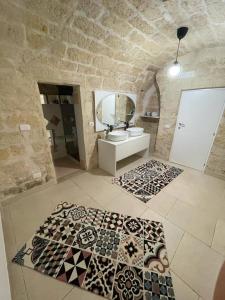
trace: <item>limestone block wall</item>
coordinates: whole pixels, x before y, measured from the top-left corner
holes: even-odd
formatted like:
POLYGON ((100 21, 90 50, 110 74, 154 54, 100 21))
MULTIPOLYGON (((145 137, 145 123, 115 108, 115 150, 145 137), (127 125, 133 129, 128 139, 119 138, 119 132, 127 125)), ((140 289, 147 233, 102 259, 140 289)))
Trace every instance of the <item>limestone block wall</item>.
MULTIPOLYGON (((154 73, 173 57, 177 47, 176 28, 184 23, 190 23, 190 32, 184 42, 180 53, 187 53, 199 47, 203 48, 207 46, 224 45, 224 22, 222 14, 224 4, 211 5, 202 0, 197 9, 192 1, 175 1, 99 0, 7 0, 0 0, 0 150, 0 199, 10 196, 33 186, 54 179, 55 175, 45 129, 45 125, 40 103, 37 82, 80 86, 81 114, 80 118, 84 135, 84 156, 81 164, 86 168, 91 168, 97 165, 96 134, 93 127, 89 127, 89 122, 94 120, 93 90, 99 89, 138 93, 137 110, 139 114, 143 112, 142 99, 145 91, 151 86, 154 73), (31 131, 21 134, 18 127, 22 123, 31 124, 31 131), (41 171, 42 176, 38 180, 33 178, 33 173, 41 171)), ((195 55, 187 56, 187 64, 198 67, 198 81, 179 81, 180 86, 208 86, 215 79, 215 86, 223 84, 224 58, 219 50, 213 55, 213 51, 207 50, 212 54, 198 55, 198 62, 195 55), (212 70, 208 71, 208 64, 212 70)), ((157 149, 159 155, 168 158, 173 132, 173 126, 168 130, 164 130, 164 124, 169 120, 175 120, 180 87, 167 82, 160 72, 158 78, 162 81, 161 88, 164 100, 162 104, 163 116, 160 122, 160 130, 158 138, 157 149), (164 106, 168 104, 168 109, 164 106)), ((218 173, 222 155, 221 138, 215 141, 207 168, 208 172, 218 173), (218 168, 214 169, 214 160, 218 158, 218 168)), ((149 128, 148 124, 143 123, 145 129, 155 133, 155 128, 149 128)))
MULTIPOLYGON (((156 155, 167 160, 169 156, 172 144, 173 138, 179 106, 181 91, 187 89, 225 87, 225 48, 221 47, 215 48, 205 48, 178 58, 182 66, 182 74, 177 78, 169 78, 167 75, 167 69, 166 67, 158 72, 157 77, 157 81, 160 89, 161 99, 160 120, 156 145, 156 155), (169 129, 164 126, 169 124, 169 129)), ((205 172, 212 175, 225 179, 225 115, 223 115, 209 157, 205 172)))
POLYGON ((116 27, 112 30, 107 28, 108 24, 114 23, 106 13, 105 8, 96 4, 82 7, 83 1, 36 1, 31 0, 7 1, 0 0, 0 7, 0 141, 0 199, 11 196, 39 184, 56 179, 45 129, 45 124, 41 107, 37 82, 61 84, 79 85, 81 102, 82 114, 81 118, 84 132, 85 157, 82 163, 85 168, 92 168, 97 166, 96 134, 93 127, 89 127, 89 122, 94 120, 93 90, 102 89, 136 93, 136 86, 135 82, 143 64, 142 60, 138 66, 126 60, 122 53, 123 48, 131 45, 116 39, 116 34, 126 35, 130 29, 123 25, 119 31, 116 27), (31 124, 31 131, 21 134, 18 126, 22 123, 31 124), (98 25, 92 20, 104 15, 100 22, 106 25, 98 25), (35 180, 33 174, 41 171, 41 178, 35 180), (112 44, 118 44, 117 48, 112 44), (73 6, 77 7, 76 11, 73 6))

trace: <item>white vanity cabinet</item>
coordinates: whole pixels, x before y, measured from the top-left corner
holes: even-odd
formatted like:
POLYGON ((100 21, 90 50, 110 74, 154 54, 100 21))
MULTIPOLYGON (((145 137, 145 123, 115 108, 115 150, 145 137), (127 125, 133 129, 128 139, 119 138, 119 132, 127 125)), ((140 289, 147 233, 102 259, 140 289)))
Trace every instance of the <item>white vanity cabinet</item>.
POLYGON ((98 157, 99 167, 114 176, 116 175, 116 163, 119 161, 136 153, 143 157, 147 157, 149 153, 150 138, 150 134, 144 133, 143 135, 134 137, 130 137, 126 140, 117 142, 113 142, 105 139, 98 139, 98 157))

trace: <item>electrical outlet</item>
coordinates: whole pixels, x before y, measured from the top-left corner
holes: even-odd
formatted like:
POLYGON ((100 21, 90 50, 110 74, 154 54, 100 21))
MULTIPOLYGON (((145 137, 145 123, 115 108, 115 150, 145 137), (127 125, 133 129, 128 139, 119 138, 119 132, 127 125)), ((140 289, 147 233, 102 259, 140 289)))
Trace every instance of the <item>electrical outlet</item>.
POLYGON ((31 128, 30 124, 21 124, 19 125, 20 131, 30 131, 31 129, 31 128))
POLYGON ((42 175, 40 171, 36 172, 33 172, 33 179, 37 179, 41 178, 42 175))

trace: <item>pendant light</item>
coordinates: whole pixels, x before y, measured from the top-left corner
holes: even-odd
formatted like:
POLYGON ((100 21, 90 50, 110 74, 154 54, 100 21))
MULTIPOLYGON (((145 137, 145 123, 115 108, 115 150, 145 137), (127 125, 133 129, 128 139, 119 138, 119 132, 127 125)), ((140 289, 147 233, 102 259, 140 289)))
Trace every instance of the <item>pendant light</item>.
POLYGON ((177 37, 179 41, 178 44, 177 50, 176 57, 175 61, 171 67, 169 68, 168 73, 171 77, 175 77, 180 73, 181 69, 181 67, 177 59, 178 59, 179 50, 180 46, 180 42, 186 35, 188 31, 188 27, 181 27, 177 29, 177 37))

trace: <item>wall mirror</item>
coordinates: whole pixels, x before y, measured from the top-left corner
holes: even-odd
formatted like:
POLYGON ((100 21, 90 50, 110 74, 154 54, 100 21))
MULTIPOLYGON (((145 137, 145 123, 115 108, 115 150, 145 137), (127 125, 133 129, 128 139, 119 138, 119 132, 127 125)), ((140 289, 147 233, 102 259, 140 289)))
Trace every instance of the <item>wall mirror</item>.
POLYGON ((95 91, 95 125, 96 131, 102 131, 107 128, 107 124, 112 125, 116 128, 124 127, 124 122, 129 122, 130 125, 134 125, 134 118, 136 103, 136 94, 121 93, 104 91, 95 91))

